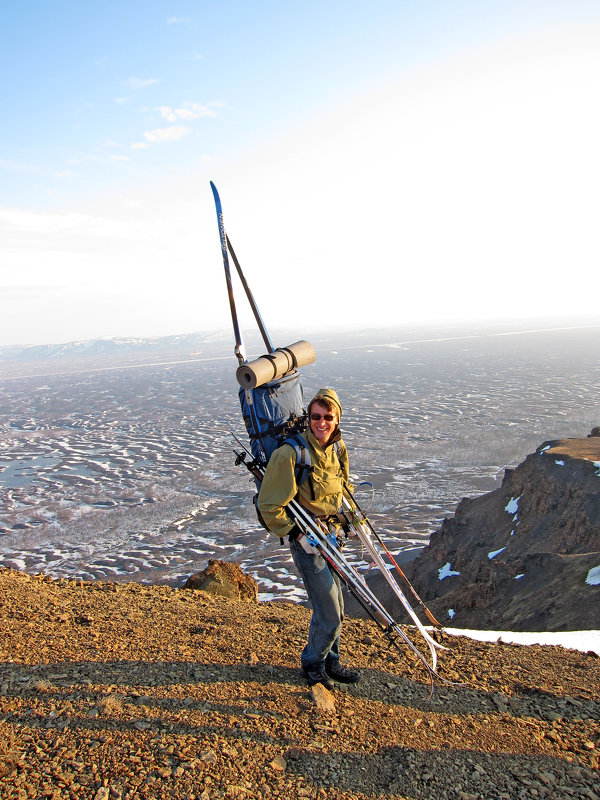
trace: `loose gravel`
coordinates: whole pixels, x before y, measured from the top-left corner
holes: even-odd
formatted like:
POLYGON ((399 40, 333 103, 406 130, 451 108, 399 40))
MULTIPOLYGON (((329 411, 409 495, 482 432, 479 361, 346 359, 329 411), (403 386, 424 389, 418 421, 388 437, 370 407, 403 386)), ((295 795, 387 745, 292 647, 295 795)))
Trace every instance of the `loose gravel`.
POLYGON ((350 687, 337 686, 327 707, 305 685, 297 664, 310 618, 308 609, 289 603, 238 603, 185 589, 51 579, 0 569, 0 797, 109 800, 247 798, 381 800, 490 800, 494 798, 599 798, 600 714, 600 658, 557 647, 481 643, 436 633, 451 650, 440 655, 440 681, 432 694, 425 672, 406 652, 392 649, 372 622, 348 618, 343 629, 345 662, 362 670, 362 681, 350 687))

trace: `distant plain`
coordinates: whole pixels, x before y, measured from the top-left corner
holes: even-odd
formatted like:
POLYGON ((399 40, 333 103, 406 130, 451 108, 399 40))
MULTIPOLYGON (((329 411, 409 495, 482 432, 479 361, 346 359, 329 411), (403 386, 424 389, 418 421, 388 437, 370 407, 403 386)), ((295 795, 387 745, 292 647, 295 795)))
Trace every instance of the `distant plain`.
MULTIPOLYGON (((178 585, 214 557, 237 561, 260 581, 260 597, 303 598, 287 549, 259 527, 252 509, 253 485, 245 468, 236 465, 231 430, 245 439, 234 374, 236 364, 229 342, 216 338, 193 351, 172 347, 168 352, 70 357, 35 362, 13 361, 2 364, 0 394, 0 565, 51 576, 178 585)), ((323 385, 336 387, 344 407, 342 430, 350 452, 353 477, 361 501, 391 549, 407 559, 419 551, 463 496, 477 496, 498 486, 506 467, 516 466, 544 440, 583 436, 599 424, 600 325, 518 324, 417 328, 328 334, 310 338, 317 352, 317 363, 302 369, 307 399, 323 385)))

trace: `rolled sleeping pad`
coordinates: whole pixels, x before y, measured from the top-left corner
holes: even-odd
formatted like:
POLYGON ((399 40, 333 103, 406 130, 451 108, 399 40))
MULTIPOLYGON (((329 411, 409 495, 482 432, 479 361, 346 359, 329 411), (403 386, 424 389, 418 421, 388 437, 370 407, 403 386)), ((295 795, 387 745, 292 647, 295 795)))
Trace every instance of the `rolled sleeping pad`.
POLYGON ((316 358, 315 350, 310 343, 303 339, 286 347, 278 348, 271 354, 262 356, 248 363, 240 365, 236 372, 236 377, 240 386, 246 389, 251 389, 281 377, 299 367, 315 362, 316 358))

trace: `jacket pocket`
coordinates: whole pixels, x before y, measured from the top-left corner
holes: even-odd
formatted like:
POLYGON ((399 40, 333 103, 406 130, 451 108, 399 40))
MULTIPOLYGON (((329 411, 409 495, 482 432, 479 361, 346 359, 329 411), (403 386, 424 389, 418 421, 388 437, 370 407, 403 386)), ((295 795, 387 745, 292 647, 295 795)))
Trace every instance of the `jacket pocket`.
POLYGON ((324 500, 334 501, 340 494, 342 490, 342 479, 341 474, 338 469, 330 470, 325 470, 318 465, 315 465, 311 477, 313 484, 315 499, 318 502, 324 500))

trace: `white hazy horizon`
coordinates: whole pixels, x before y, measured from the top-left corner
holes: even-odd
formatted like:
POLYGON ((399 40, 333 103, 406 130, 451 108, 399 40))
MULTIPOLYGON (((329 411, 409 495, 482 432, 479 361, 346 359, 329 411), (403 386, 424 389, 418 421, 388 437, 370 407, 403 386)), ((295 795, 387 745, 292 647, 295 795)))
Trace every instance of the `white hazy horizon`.
MULTIPOLYGON (((202 54, 191 48, 202 37, 199 21, 181 18, 176 25, 156 16, 156 46, 187 55, 177 66, 151 62, 137 45, 127 63, 125 41, 103 62, 108 40, 91 32, 84 15, 62 31, 55 19, 56 48, 84 29, 95 63, 89 98, 59 75, 56 63, 46 66, 58 86, 31 98, 29 113, 40 115, 24 132, 26 111, 5 131, 6 147, 0 170, 6 181, 0 200, 0 345, 33 344, 125 336, 149 337, 228 327, 229 313, 210 179, 220 191, 226 228, 268 326, 355 324, 357 328, 408 323, 598 316, 594 277, 598 269, 597 221, 600 217, 600 107, 595 99, 600 78, 600 9, 582 1, 563 7, 507 3, 501 15, 453 0, 445 7, 408 11, 380 1, 366 18, 358 7, 346 10, 340 30, 306 39, 290 32, 292 12, 244 17, 239 53, 219 28, 211 29, 211 47, 227 49, 228 69, 212 50, 202 54), (251 68, 246 48, 253 35, 267 36, 270 45, 251 68), (191 97, 190 69, 204 87, 205 97, 191 97), (56 117, 59 98, 65 121, 56 117)), ((24 73, 11 90, 23 106, 31 88, 24 73)), ((117 24, 121 9, 113 8, 106 22, 117 24)), ((309 1, 303 22, 318 8, 309 1)))
MULTIPOLYGON (((330 345, 339 337, 353 337, 347 341, 334 344, 336 351, 365 346, 365 338, 373 337, 372 347, 399 347, 426 342, 437 342, 479 338, 542 334, 563 331, 574 331, 600 328, 600 321, 594 316, 585 315, 578 318, 568 317, 563 319, 546 317, 478 319, 466 320, 419 320, 411 324, 383 325, 373 324, 355 328, 349 325, 335 325, 319 327, 308 330, 295 324, 285 327, 267 327, 275 348, 300 338, 327 339, 330 345), (407 339, 395 340, 402 334, 406 335, 407 339), (391 339, 388 343, 380 340, 386 336, 391 339)), ((141 341, 149 342, 166 338, 183 338, 197 336, 209 343, 222 345, 228 355, 233 354, 235 341, 231 323, 210 329, 182 331, 174 330, 164 334, 144 336, 119 333, 114 335, 56 341, 22 342, 0 346, 0 350, 43 347, 63 347, 113 341, 123 343, 141 341)), ((247 318, 241 331, 247 357, 251 358, 263 352, 264 346, 254 319, 247 318)))

